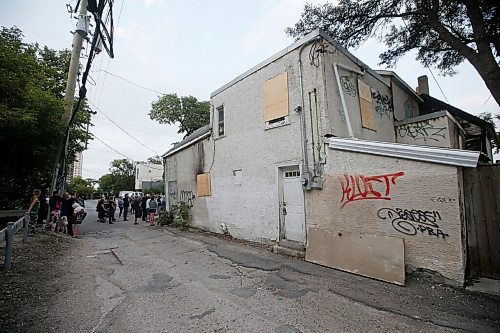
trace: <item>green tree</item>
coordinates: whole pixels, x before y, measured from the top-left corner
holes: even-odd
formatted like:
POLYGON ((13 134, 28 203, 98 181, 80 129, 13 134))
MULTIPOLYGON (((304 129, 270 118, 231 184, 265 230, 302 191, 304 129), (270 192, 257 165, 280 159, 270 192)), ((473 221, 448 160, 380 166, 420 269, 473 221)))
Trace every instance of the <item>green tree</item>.
MULTIPOLYGON (((57 51, 34 44, 23 43, 23 33, 16 27, 8 28, 0 27, 0 144, 3 149, 4 159, 0 166, 0 209, 8 209, 19 205, 42 180, 50 181, 57 150, 57 144, 62 132, 63 97, 71 53, 67 50, 57 51)), ((73 135, 70 141, 70 154, 83 149, 82 139, 86 136, 82 124, 91 121, 87 114, 78 114, 72 128, 73 135)))
POLYGON ((99 178, 99 191, 106 192, 116 195, 122 190, 133 190, 135 186, 135 178, 134 174, 135 170, 133 163, 126 159, 119 159, 117 160, 113 160, 110 164, 110 173, 104 175, 99 178))
POLYGON ((181 96, 180 98, 175 94, 167 94, 158 98, 153 104, 149 113, 150 119, 158 121, 161 124, 167 124, 172 125, 176 123, 181 124, 177 133, 185 133, 185 137, 192 133, 197 129, 209 123, 210 115, 210 105, 208 101, 198 101, 194 96, 181 96))
POLYGON ((484 120, 492 124, 495 130, 496 137, 491 141, 493 149, 495 153, 499 153, 500 151, 500 133, 498 130, 497 122, 500 122, 500 113, 495 115, 493 115, 489 112, 484 112, 480 114, 479 113, 479 117, 484 120))
POLYGON ((99 191, 105 193, 111 193, 116 195, 119 191, 115 183, 115 177, 111 174, 106 174, 102 176, 101 176, 98 181, 99 185, 99 191))
POLYGON ((161 166, 162 162, 161 157, 157 155, 150 157, 147 159, 147 163, 156 164, 160 164, 161 166))
POLYGON ((93 186, 93 180, 91 179, 83 179, 82 177, 78 176, 73 178, 68 187, 68 190, 74 192, 79 196, 85 196, 86 198, 90 198, 91 196, 95 191, 94 187, 93 186))
POLYGON ((381 63, 393 67, 399 58, 412 50, 416 50, 416 59, 426 66, 434 65, 444 74, 455 75, 454 68, 466 59, 478 72, 498 104, 500 105, 500 69, 499 64, 500 56, 498 52, 500 47, 500 15, 498 2, 490 0, 362 0, 339 0, 337 5, 327 3, 323 5, 306 4, 300 19, 294 26, 286 29, 287 34, 297 39, 318 28, 322 29, 346 48, 355 48, 371 37, 376 36, 386 44, 387 50, 380 55, 381 63))

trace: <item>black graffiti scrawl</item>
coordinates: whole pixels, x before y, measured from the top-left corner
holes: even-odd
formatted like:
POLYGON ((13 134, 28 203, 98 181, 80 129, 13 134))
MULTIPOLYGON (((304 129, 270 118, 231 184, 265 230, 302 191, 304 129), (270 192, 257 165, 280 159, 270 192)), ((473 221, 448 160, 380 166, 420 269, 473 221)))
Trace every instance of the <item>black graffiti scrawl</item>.
POLYGON ((437 211, 426 211, 414 209, 388 208, 382 208, 378 210, 377 215, 381 220, 391 220, 392 225, 395 230, 401 233, 412 236, 417 234, 419 232, 426 235, 438 238, 446 239, 449 235, 443 232, 438 223, 441 219, 441 214, 437 211))
POLYGON ((372 88, 371 90, 372 92, 372 97, 375 110, 382 119, 385 115, 386 116, 390 119, 391 119, 393 111, 393 105, 390 96, 381 94, 380 92, 372 88))
POLYGON ((354 85, 351 80, 353 78, 350 76, 342 76, 340 79, 341 84, 344 91, 349 95, 353 97, 356 97, 357 94, 356 89, 354 85))

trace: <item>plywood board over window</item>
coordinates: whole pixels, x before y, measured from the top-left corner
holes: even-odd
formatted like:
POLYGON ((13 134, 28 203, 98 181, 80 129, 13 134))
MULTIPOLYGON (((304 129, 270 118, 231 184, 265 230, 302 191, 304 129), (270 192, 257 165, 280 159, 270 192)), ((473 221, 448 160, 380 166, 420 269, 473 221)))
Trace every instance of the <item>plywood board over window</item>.
POLYGON ((211 196, 211 182, 210 173, 203 173, 205 174, 201 174, 197 175, 197 195, 198 197, 205 196, 211 196))
POLYGON ((370 86, 358 79, 359 100, 361 117, 362 123, 362 127, 372 130, 376 130, 374 122, 374 113, 372 101, 371 90, 370 86))
POLYGON ((288 89, 288 84, 287 71, 266 81, 264 85, 264 121, 269 121, 277 119, 288 116, 289 112, 288 89))

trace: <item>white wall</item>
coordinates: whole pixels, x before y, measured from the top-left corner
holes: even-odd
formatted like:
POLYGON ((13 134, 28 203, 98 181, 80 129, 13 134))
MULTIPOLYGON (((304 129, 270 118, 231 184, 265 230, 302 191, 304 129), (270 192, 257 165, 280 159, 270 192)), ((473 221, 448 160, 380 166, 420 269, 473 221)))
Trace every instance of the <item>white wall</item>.
POLYGON ((136 165, 135 170, 135 189, 142 189, 142 181, 155 181, 163 179, 163 168, 161 164, 141 163, 136 165))
POLYGON ((417 268, 424 268, 435 271, 450 279, 463 283, 465 264, 465 249, 462 243, 463 239, 461 213, 461 203, 462 198, 459 186, 460 175, 457 167, 351 152, 346 152, 329 149, 325 171, 325 182, 323 191, 306 192, 306 201, 308 208, 308 227, 315 227, 335 233, 348 233, 372 235, 387 235, 404 239, 406 266, 417 268), (403 218, 398 226, 398 208, 407 214, 412 213, 416 221, 412 221, 411 217, 403 218), (380 193, 380 198, 376 199, 371 189, 380 193), (391 175, 401 173, 393 179, 391 175))

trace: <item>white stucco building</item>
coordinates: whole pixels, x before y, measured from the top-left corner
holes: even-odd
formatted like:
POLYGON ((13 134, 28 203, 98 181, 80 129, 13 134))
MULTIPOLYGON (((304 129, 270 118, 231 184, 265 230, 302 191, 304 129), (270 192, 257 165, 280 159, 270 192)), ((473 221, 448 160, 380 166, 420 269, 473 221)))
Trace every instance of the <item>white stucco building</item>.
POLYGON ((145 163, 137 163, 135 167, 135 190, 142 191, 146 187, 153 183, 163 181, 163 174, 164 170, 161 164, 145 163))
POLYGON ((462 169, 476 166, 479 160, 486 162, 492 157, 489 142, 493 129, 485 122, 430 97, 425 79, 421 79, 418 94, 393 72, 372 70, 321 31, 315 31, 213 92, 211 96, 211 123, 195 132, 163 155, 167 197, 170 204, 184 200, 191 208, 191 225, 214 232, 227 232, 237 238, 305 250, 305 260, 404 285, 405 270, 424 269, 435 271, 452 281, 463 284, 467 259, 466 253, 462 169))

